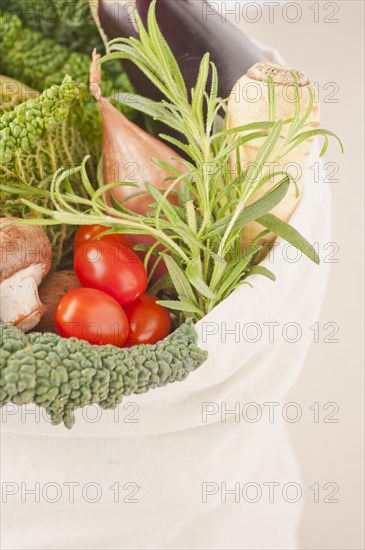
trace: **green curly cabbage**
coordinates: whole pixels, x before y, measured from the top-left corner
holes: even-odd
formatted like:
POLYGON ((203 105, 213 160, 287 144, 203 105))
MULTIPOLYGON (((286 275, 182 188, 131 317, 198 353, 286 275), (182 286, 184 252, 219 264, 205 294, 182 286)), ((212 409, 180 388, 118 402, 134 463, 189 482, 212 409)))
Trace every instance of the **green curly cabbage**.
MULTIPOLYGON (((51 85, 61 83, 67 74, 75 81, 88 85, 89 79, 89 71, 92 47, 89 48, 89 55, 78 52, 72 52, 66 47, 51 39, 45 38, 41 33, 23 26, 22 22, 18 17, 7 12, 2 12, 0 16, 0 54, 2 61, 2 72, 8 76, 15 78, 38 90, 42 91, 51 85)), ((131 83, 127 75, 123 70, 121 64, 110 64, 106 70, 106 74, 103 78, 103 95, 108 96, 114 92, 124 92, 131 91, 131 83)), ((129 115, 132 110, 128 110, 129 115)))
MULTIPOLYGON (((27 206, 23 204, 22 199, 33 201, 39 206, 49 207, 48 192, 52 175, 60 168, 69 168, 79 165, 87 154, 91 156, 94 165, 89 164, 90 177, 95 181, 95 169, 101 154, 102 134, 102 122, 96 103, 88 91, 90 57, 82 53, 74 52, 50 39, 45 39, 42 34, 24 27, 20 17, 5 11, 0 11, 0 54, 2 61, 2 70, 10 77, 18 79, 18 89, 13 90, 14 96, 13 100, 6 94, 0 98, 5 102, 0 107, 0 112, 4 112, 0 124, 0 189, 3 193, 0 202, 2 215, 26 218, 34 215, 27 206), (44 101, 47 94, 57 93, 58 85, 62 85, 63 95, 67 91, 62 84, 66 75, 76 82, 84 85, 81 98, 66 105, 66 97, 55 97, 53 107, 44 101), (9 111, 9 103, 16 103, 25 84, 46 93, 32 103, 26 102, 22 109, 9 111), (44 109, 54 109, 48 113, 44 109)), ((74 227, 52 226, 46 229, 54 254, 53 267, 69 268, 74 227)), ((104 95, 131 89, 129 80, 119 64, 105 81, 104 95)), ((134 118, 135 110, 116 105, 130 118, 134 118)), ((75 186, 84 197, 84 189, 76 175, 75 186)), ((79 85, 74 85, 73 90, 81 89, 79 85)), ((26 13, 31 12, 30 4, 26 13)))
POLYGON ((55 85, 44 91, 39 98, 22 103, 12 110, 3 114, 0 119, 0 164, 10 163, 18 149, 29 152, 35 149, 38 141, 45 137, 46 133, 50 131, 53 127, 59 125, 66 119, 73 104, 80 94, 80 88, 67 79, 59 86, 55 85))
POLYGON ((0 75, 0 116, 5 112, 9 111, 15 108, 16 106, 25 101, 39 97, 39 92, 30 88, 24 84, 4 75, 0 75))
MULTIPOLYGON (((1 215, 23 218, 34 217, 34 213, 21 199, 27 199, 37 205, 47 207, 51 205, 49 194, 50 181, 55 171, 61 167, 71 167, 81 162, 86 155, 91 155, 96 162, 101 152, 101 126, 98 114, 86 109, 83 100, 83 88, 66 79, 60 86, 53 86, 45 91, 37 98, 22 103, 13 109, 4 113, 0 118, 0 201, 1 215)), ((74 232, 73 226, 47 226, 46 231, 51 242, 53 253, 53 266, 68 267, 74 232)), ((95 178, 95 164, 90 163, 89 169, 95 178)), ((81 183, 77 187, 83 197, 83 187, 81 183)), ((18 83, 21 91, 22 84, 18 83)))
POLYGON ((207 352, 197 347, 197 334, 191 320, 189 319, 168 337, 155 345, 141 345, 124 349, 117 348, 111 345, 103 346, 93 346, 86 342, 75 338, 65 339, 53 334, 30 333, 26 335, 14 327, 0 324, 0 407, 10 402, 20 405, 32 403, 44 408, 54 424, 64 423, 70 429, 74 423, 74 411, 91 404, 96 404, 105 409, 114 409, 122 400, 124 396, 144 393, 152 389, 183 380, 193 371, 202 365, 207 358, 207 352))
POLYGON ((70 50, 74 50, 86 53, 89 53, 93 48, 102 49, 103 43, 92 16, 89 4, 89 0, 3 0, 2 7, 10 13, 15 14, 23 21, 25 25, 34 30, 39 31, 47 38, 51 38, 57 42, 66 46, 70 50))

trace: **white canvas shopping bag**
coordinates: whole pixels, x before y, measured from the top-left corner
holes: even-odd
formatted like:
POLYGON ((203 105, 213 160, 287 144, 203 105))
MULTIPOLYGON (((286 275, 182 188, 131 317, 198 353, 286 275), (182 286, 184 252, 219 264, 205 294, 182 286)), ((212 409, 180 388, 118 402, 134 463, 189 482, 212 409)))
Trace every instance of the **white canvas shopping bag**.
MULTIPOLYGON (((96 407, 76 412, 76 424, 71 431, 62 426, 52 427, 39 409, 7 407, 3 410, 1 429, 2 457, 2 542, 5 549, 244 549, 296 549, 296 536, 301 504, 299 471, 285 429, 285 422, 268 420, 267 411, 276 403, 279 408, 304 364, 313 335, 309 327, 317 321, 327 283, 328 263, 317 266, 278 238, 271 254, 262 262, 278 277, 275 283, 256 274, 250 278, 253 288, 243 285, 196 325, 200 346, 210 352, 207 362, 184 381, 126 399, 116 411, 102 411, 96 407)), ((320 182, 314 181, 314 171, 308 171, 303 197, 290 222, 310 241, 319 243, 320 250, 330 239, 330 191, 323 181, 323 169, 315 146, 310 163, 319 163, 320 182)), ((277 53, 266 49, 269 61, 283 62, 277 53)))

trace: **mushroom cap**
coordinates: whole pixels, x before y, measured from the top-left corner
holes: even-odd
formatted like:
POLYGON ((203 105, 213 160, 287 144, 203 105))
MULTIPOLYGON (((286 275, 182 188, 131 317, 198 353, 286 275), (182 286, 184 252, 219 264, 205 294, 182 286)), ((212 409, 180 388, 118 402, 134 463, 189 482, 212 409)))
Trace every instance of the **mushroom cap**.
POLYGON ((38 332, 50 332, 58 334, 58 332, 55 321, 57 308, 62 297, 68 292, 82 286, 74 272, 70 270, 63 271, 56 271, 49 274, 43 281, 39 288, 39 295, 41 302, 45 305, 45 310, 40 320, 35 329, 38 332))
MULTIPOLYGON (((12 225, 2 229, 2 226, 19 218, 6 217, 8 218, 0 218, 0 283, 1 282, 11 277, 19 271, 27 268, 33 265, 37 265, 41 266, 41 279, 50 271, 52 257, 52 251, 50 242, 44 230, 40 227, 32 225, 12 225)), ((41 283, 38 280, 37 284, 41 283)))

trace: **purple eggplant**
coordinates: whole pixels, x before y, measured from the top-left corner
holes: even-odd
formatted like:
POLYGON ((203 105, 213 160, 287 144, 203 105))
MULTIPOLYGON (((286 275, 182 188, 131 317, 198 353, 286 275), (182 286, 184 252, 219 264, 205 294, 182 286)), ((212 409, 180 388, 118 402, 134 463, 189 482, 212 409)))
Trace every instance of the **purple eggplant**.
MULTIPOLYGON (((254 64, 265 59, 259 49, 231 23, 223 20, 221 15, 214 11, 206 0, 157 0, 156 11, 157 22, 163 34, 174 54, 179 64, 188 90, 194 86, 197 77, 200 62, 205 53, 209 52, 217 68, 220 86, 219 93, 223 98, 228 97, 236 81, 254 64)), ((138 36, 133 21, 133 13, 137 10, 145 25, 147 25, 147 14, 152 0, 121 0, 117 1, 99 0, 98 7, 99 20, 104 31, 109 40, 120 37, 138 36)), ((159 92, 148 80, 134 64, 124 62, 137 92, 152 99, 159 100, 161 96, 159 92)))

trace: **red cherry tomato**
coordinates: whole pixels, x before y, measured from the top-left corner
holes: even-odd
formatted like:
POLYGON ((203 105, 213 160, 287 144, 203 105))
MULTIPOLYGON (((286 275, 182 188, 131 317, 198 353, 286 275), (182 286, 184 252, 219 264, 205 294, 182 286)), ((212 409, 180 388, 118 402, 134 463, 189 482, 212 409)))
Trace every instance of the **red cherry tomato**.
POLYGON ((171 328, 171 321, 169 311, 156 303, 157 298, 148 294, 144 294, 132 304, 125 306, 124 310, 128 319, 130 328, 129 335, 125 344, 125 348, 140 344, 154 344, 163 339, 170 334, 171 328))
MULTIPOLYGON (((77 231, 75 236, 74 243, 74 252, 84 243, 95 239, 98 235, 111 228, 101 225, 94 225, 80 226, 77 231)), ((116 242, 124 246, 128 246, 128 237, 123 234, 111 234, 100 237, 101 238, 97 240, 101 240, 111 242, 116 242)))
POLYGON ((78 248, 74 257, 74 270, 81 283, 85 287, 95 288, 110 295, 121 305, 126 305, 131 303, 144 293, 147 287, 147 275, 143 264, 133 251, 126 247, 119 244, 103 241, 92 241, 85 243, 78 248))
POLYGON ((101 345, 112 344, 120 348, 126 340, 129 330, 129 326, 127 318, 121 306, 110 296, 98 290, 86 288, 79 288, 70 291, 63 296, 58 306, 56 314, 56 325, 61 336, 68 338, 72 336, 88 342, 95 345, 101 345))

